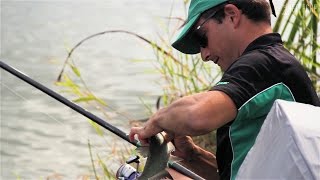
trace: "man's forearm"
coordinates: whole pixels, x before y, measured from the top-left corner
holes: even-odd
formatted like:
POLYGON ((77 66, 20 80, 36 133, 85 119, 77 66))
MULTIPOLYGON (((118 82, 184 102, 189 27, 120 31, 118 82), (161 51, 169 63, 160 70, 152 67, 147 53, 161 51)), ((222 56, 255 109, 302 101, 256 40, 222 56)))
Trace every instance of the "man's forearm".
POLYGON ((222 92, 216 91, 211 91, 209 92, 198 93, 193 95, 184 97, 176 101, 167 107, 161 110, 156 114, 156 118, 151 118, 151 120, 166 131, 170 133, 174 133, 180 136, 188 135, 195 136, 202 135, 210 132, 215 129, 216 129, 236 118, 237 110, 235 105, 228 95, 222 92))
POLYGON ((195 136, 202 135, 210 132, 215 129, 216 129, 236 118, 237 110, 235 105, 228 95, 222 92, 218 91, 211 91, 196 94, 189 96, 184 97, 176 101, 167 107, 160 110, 151 117, 146 123, 144 127, 133 127, 129 135, 131 141, 137 134, 140 140, 145 141, 152 136, 160 132, 164 131, 173 136, 171 137, 184 136, 188 135, 195 136))
POLYGON ((173 103, 169 106, 160 110, 157 114, 158 114, 158 118, 153 119, 160 127, 164 127, 164 131, 180 136, 193 134, 193 129, 191 124, 192 120, 190 115, 192 112, 190 109, 193 103, 191 99, 189 98, 182 98, 173 103))

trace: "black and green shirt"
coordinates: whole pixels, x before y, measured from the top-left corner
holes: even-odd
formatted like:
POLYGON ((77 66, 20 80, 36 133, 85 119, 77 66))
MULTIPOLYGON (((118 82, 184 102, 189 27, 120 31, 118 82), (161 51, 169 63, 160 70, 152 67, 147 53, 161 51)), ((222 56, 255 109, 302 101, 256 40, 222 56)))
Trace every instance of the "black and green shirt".
POLYGON ((320 102, 309 78, 303 68, 293 55, 288 52, 283 46, 280 35, 276 33, 272 33, 260 37, 255 40, 248 46, 244 52, 225 72, 220 82, 211 89, 218 90, 227 94, 234 102, 238 110, 236 118, 231 122, 221 127, 217 131, 217 157, 220 179, 235 179, 237 173, 242 163, 248 152, 253 145, 263 123, 271 107, 276 99, 281 99, 291 101, 295 101, 320 106, 320 102))

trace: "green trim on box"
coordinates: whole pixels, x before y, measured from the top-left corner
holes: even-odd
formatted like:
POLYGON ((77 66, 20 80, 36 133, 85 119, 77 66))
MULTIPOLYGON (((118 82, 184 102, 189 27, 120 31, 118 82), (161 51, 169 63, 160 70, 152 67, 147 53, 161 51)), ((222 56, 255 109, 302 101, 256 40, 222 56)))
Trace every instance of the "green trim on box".
POLYGON ((282 83, 278 83, 262 91, 253 97, 245 103, 239 108, 238 113, 236 118, 232 124, 229 130, 229 135, 231 143, 233 154, 233 159, 231 165, 231 174, 230 178, 233 180, 236 176, 241 165, 247 154, 251 148, 254 144, 257 136, 265 119, 271 108, 273 104, 276 99, 280 99, 290 101, 295 101, 294 97, 290 90, 286 85, 282 83))

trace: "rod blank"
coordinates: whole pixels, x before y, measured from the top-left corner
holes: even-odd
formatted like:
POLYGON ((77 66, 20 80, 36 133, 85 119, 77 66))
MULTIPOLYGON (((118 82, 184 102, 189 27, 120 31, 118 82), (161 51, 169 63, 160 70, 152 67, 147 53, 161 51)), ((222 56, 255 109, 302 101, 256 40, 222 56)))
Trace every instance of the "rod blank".
POLYGON ((90 119, 101 126, 115 134, 133 145, 138 147, 139 146, 137 142, 131 142, 128 137, 124 132, 108 123, 100 118, 91 113, 74 103, 70 101, 64 97, 50 89, 36 81, 32 79, 23 73, 16 69, 8 65, 2 61, 0 61, 0 67, 8 72, 24 81, 48 95, 62 103, 79 113, 90 119))

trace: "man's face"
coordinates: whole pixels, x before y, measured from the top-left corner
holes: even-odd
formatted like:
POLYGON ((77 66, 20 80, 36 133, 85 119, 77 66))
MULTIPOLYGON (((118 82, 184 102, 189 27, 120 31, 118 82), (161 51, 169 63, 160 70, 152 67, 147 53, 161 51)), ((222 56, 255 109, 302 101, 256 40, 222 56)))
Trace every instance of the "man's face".
POLYGON ((201 56, 204 61, 212 61, 221 67, 222 71, 225 71, 232 63, 234 59, 233 52, 235 44, 232 37, 234 33, 232 29, 232 25, 226 20, 227 16, 221 23, 211 18, 209 19, 205 19, 201 18, 197 23, 197 28, 194 32, 199 44, 201 56))

